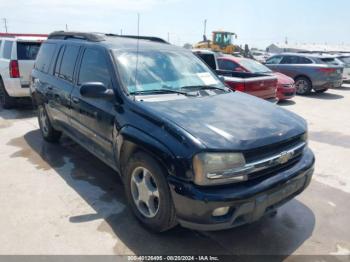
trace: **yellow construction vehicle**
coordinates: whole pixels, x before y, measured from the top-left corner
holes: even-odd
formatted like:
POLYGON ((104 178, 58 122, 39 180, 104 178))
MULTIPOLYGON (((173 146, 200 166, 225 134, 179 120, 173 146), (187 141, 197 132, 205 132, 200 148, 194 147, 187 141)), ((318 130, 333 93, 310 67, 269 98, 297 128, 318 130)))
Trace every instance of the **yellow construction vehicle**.
POLYGON ((232 36, 236 36, 234 37, 237 38, 237 35, 235 33, 226 31, 213 31, 212 34, 212 40, 207 40, 205 35, 204 33, 203 39, 204 40, 194 45, 194 48, 199 49, 209 49, 216 52, 221 52, 227 54, 232 54, 237 51, 237 46, 233 45, 232 40, 232 36))

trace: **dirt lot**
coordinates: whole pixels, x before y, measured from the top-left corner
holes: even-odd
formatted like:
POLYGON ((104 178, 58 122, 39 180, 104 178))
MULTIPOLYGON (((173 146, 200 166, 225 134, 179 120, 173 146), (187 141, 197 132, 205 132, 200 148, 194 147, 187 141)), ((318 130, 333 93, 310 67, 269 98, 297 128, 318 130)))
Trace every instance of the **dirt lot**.
POLYGON ((37 121, 33 110, 0 110, 0 254, 173 254, 279 254, 283 255, 296 254, 350 254, 350 209, 350 85, 343 88, 308 97, 296 97, 294 101, 282 103, 281 107, 295 112, 307 119, 309 124, 310 144, 316 155, 316 170, 310 187, 302 194, 281 208, 275 218, 267 217, 256 223, 227 231, 215 232, 198 232, 178 227, 164 234, 153 234, 144 229, 134 218, 127 207, 121 182, 112 170, 67 138, 63 138, 60 144, 52 145, 44 142, 39 133, 37 121))

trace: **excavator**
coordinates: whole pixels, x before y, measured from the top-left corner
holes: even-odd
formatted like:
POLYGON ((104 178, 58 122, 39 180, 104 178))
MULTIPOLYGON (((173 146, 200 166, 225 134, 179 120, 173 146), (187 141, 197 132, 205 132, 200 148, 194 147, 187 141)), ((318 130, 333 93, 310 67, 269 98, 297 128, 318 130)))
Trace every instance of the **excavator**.
POLYGON ((236 39, 238 35, 232 32, 224 31, 218 30, 220 31, 213 31, 212 34, 212 40, 208 40, 205 34, 203 36, 203 41, 199 42, 193 46, 195 47, 193 48, 200 49, 211 49, 212 51, 225 53, 226 54, 232 54, 236 52, 240 52, 241 51, 239 46, 233 45, 232 40, 232 36, 235 36, 236 39))

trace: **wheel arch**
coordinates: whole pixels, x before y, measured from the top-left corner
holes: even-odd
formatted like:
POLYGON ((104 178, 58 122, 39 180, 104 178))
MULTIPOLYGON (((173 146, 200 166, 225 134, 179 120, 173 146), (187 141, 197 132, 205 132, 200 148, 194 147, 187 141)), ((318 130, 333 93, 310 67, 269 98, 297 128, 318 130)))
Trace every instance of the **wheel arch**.
POLYGON ((126 126, 121 129, 116 139, 117 143, 117 148, 115 149, 116 159, 117 165, 122 177, 124 174, 125 168, 127 164, 130 157, 134 154, 138 152, 143 152, 148 154, 158 162, 170 175, 175 174, 175 165, 174 160, 175 158, 172 152, 165 146, 160 142, 154 138, 142 131, 134 127, 130 126, 126 126))
POLYGON ((310 77, 304 74, 298 74, 298 75, 294 77, 294 81, 295 81, 299 78, 305 78, 309 80, 311 84, 311 88, 313 88, 313 83, 310 77))

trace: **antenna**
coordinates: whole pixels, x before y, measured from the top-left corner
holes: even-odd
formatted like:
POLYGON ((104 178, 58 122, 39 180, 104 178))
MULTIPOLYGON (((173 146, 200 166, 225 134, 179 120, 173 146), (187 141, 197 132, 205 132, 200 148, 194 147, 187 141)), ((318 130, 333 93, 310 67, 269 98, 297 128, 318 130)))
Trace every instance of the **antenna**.
POLYGON ((138 68, 138 64, 139 48, 139 38, 140 34, 139 30, 140 24, 140 15, 138 12, 137 17, 137 49, 136 58, 135 75, 135 88, 137 84, 137 78, 138 68))
POLYGON ((5 30, 6 33, 8 33, 7 23, 7 19, 5 18, 3 18, 5 30))

